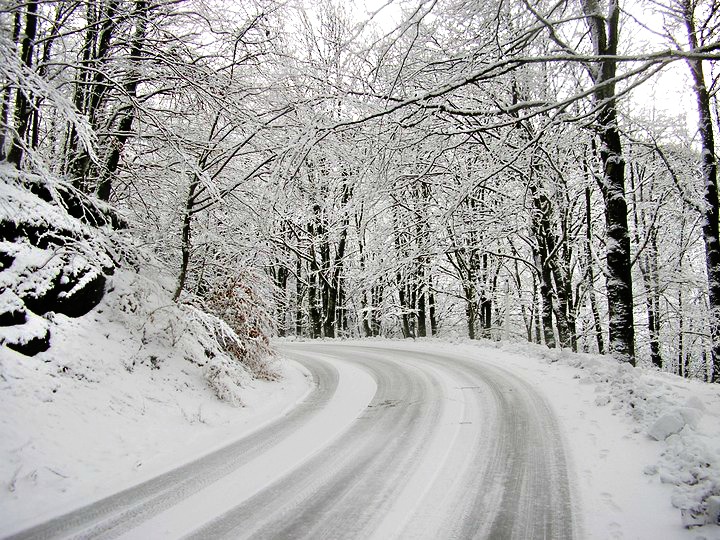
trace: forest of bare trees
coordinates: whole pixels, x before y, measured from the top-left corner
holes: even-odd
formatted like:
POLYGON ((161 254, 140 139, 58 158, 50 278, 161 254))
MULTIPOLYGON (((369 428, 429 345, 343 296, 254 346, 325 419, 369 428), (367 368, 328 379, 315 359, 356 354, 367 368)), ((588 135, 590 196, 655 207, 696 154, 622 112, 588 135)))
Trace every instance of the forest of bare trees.
POLYGON ((162 259, 176 279, 175 302, 214 297, 233 283, 268 298, 275 335, 315 338, 460 336, 472 339, 521 340, 580 351, 613 354, 619 361, 648 363, 682 376, 720 382, 720 243, 716 148, 720 3, 715 0, 401 0, 371 4, 336 1, 94 0, 1 0, 0 157, 18 178, 42 177, 49 191, 60 194, 69 211, 97 206, 123 217, 106 220, 162 259), (671 69, 680 101, 676 112, 658 109, 640 93, 671 69))

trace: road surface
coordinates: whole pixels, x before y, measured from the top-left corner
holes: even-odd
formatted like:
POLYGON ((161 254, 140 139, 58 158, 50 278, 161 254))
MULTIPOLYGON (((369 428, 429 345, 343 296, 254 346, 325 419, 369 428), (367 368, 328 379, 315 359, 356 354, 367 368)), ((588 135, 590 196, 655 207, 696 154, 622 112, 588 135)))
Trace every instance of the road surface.
POLYGON ((493 363, 456 355, 450 346, 445 354, 430 354, 397 342, 344 345, 340 342, 283 343, 283 354, 303 364, 312 374, 316 386, 304 401, 289 413, 229 446, 146 482, 15 535, 9 538, 147 538, 360 539, 571 538, 578 535, 573 515, 564 446, 555 417, 540 394, 531 385, 493 363))

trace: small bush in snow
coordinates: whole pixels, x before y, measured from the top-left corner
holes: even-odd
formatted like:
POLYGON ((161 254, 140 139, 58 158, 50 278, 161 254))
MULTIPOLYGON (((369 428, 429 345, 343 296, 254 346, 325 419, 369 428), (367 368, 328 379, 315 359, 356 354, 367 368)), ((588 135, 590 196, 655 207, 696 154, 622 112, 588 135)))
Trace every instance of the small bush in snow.
POLYGON ((265 302, 252 284, 258 281, 258 277, 249 272, 242 272, 238 276, 230 278, 221 283, 208 295, 206 303, 209 311, 224 321, 229 328, 220 330, 216 334, 225 351, 237 359, 257 378, 268 380, 275 380, 279 377, 273 365, 274 357, 266 332, 272 322, 265 302))

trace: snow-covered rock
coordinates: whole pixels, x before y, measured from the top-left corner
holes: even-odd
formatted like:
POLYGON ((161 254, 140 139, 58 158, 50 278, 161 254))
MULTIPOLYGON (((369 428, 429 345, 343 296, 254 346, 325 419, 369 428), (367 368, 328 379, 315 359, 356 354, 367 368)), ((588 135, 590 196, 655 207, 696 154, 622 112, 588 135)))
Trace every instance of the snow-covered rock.
POLYGON ((649 436, 658 441, 663 441, 673 434, 680 432, 686 425, 686 419, 680 411, 674 411, 663 415, 659 418, 648 428, 647 432, 649 436))
POLYGON ((73 317, 83 316, 96 306, 104 296, 106 280, 115 270, 115 263, 110 254, 111 236, 96 227, 112 222, 110 209, 98 209, 95 203, 59 183, 22 173, 5 164, 0 166, 0 238, 0 342, 24 355, 34 355, 47 349, 50 345, 51 331, 47 324, 39 322, 35 317, 53 313, 60 313, 73 317))

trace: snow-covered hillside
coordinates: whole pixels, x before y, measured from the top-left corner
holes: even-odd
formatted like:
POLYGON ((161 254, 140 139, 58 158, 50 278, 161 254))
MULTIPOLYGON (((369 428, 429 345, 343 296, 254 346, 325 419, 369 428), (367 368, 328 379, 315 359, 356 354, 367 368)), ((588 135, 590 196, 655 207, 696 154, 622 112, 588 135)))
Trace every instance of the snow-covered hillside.
POLYGON ((256 423, 293 403, 309 387, 303 373, 287 368, 271 357, 261 334, 255 343, 245 335, 241 339, 229 325, 190 296, 180 303, 172 301, 173 281, 159 260, 134 245, 131 236, 110 226, 112 210, 88 198, 82 199, 68 186, 18 174, 11 168, 3 167, 0 185, 1 262, 0 271, 0 447, 0 521, 3 533, 39 517, 47 517, 141 480, 205 452, 256 423))
POLYGON ((205 346, 212 342, 205 329, 169 301, 168 293, 157 283, 132 272, 119 270, 111 279, 111 289, 99 305, 84 317, 76 318, 55 314, 48 323, 53 339, 50 349, 31 358, 5 347, 0 348, 0 469, 0 521, 3 533, 42 517, 48 517, 140 481, 215 449, 295 403, 310 387, 303 371, 276 362, 275 368, 283 375, 282 382, 261 381, 215 349, 214 358, 207 357, 205 346))

